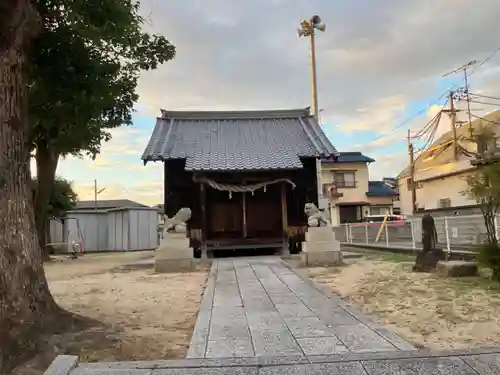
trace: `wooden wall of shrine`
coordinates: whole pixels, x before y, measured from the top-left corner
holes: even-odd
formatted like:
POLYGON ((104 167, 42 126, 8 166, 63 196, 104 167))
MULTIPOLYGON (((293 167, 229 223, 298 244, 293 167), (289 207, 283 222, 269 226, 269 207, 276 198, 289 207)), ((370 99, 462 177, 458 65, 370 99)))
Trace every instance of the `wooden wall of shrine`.
POLYGON ((165 162, 165 214, 172 218, 181 207, 190 207, 192 215, 188 225, 192 246, 199 247, 202 241, 231 242, 229 241, 256 243, 296 236, 304 233, 307 223, 303 206, 308 202, 318 203, 316 179, 316 160, 312 158, 302 160, 304 168, 296 171, 232 172, 192 173, 184 170, 185 160, 170 160, 165 162), (289 179, 296 185, 294 189, 289 183, 276 183, 252 192, 240 193, 231 193, 214 189, 205 184, 203 188, 194 180, 209 179, 221 184, 244 185, 280 179, 289 179))

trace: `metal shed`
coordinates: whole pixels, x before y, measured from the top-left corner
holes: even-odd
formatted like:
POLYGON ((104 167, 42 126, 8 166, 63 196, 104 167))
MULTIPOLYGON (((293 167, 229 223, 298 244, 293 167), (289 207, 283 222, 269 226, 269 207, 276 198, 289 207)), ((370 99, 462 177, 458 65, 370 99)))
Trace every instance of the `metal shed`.
MULTIPOLYGON (((132 251, 153 249, 158 248, 157 210, 153 208, 132 207, 126 208, 83 210, 68 211, 60 223, 51 223, 51 233, 62 232, 56 228, 61 225, 63 238, 60 240, 69 244, 74 240, 78 243, 82 240, 85 252, 110 251, 132 251)), ((51 242, 59 242, 54 237, 51 242)))

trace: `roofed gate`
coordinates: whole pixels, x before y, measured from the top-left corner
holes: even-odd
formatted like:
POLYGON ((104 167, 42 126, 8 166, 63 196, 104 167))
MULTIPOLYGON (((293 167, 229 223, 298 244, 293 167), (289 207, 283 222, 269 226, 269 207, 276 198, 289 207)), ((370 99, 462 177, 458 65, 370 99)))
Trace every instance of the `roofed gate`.
POLYGON ((316 158, 336 158, 337 152, 307 108, 295 110, 200 112, 162 111, 142 158, 145 164, 149 161, 163 161, 165 165, 165 212, 170 218, 182 207, 191 207, 192 217, 188 224, 188 232, 193 247, 205 250, 229 248, 288 247, 289 239, 305 231, 306 222, 303 210, 306 201, 318 204, 316 158))

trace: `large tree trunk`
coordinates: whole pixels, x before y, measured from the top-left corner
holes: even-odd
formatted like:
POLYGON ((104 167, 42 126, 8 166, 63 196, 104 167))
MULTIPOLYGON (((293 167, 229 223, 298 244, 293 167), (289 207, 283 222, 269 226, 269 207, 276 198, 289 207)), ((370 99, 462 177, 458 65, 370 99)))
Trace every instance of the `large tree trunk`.
POLYGON ((47 209, 54 186, 55 183, 56 173, 59 157, 59 153, 53 151, 49 149, 47 142, 39 141, 36 148, 37 180, 37 184, 34 204, 35 208, 35 215, 36 227, 40 246, 44 255, 44 260, 49 258, 50 247, 45 245, 51 240, 47 236, 48 224, 47 209))
POLYGON ((50 293, 44 273, 41 254, 35 229, 32 199, 30 188, 28 130, 26 123, 25 85, 23 71, 26 49, 38 25, 37 14, 29 0, 2 0, 0 6, 0 373, 8 373, 11 367, 24 356, 29 356, 36 345, 38 336, 48 325, 59 310, 50 293))

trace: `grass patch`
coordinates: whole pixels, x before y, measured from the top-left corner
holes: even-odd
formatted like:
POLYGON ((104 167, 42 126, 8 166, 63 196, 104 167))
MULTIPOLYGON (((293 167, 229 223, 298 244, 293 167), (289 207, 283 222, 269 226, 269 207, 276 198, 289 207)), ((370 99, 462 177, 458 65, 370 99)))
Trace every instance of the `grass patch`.
POLYGON ((369 260, 396 263, 403 263, 414 262, 416 255, 412 254, 400 253, 388 252, 376 251, 378 252, 372 251, 363 252, 365 258, 369 260))
POLYGON ((371 317, 385 327, 397 333, 418 346, 437 350, 442 349, 459 349, 500 345, 500 284, 490 279, 491 270, 480 269, 478 276, 458 278, 444 277, 436 273, 414 273, 411 269, 416 255, 365 250, 362 258, 351 265, 334 270, 328 269, 311 271, 310 277, 330 288, 332 292, 339 295, 355 307, 371 317))

